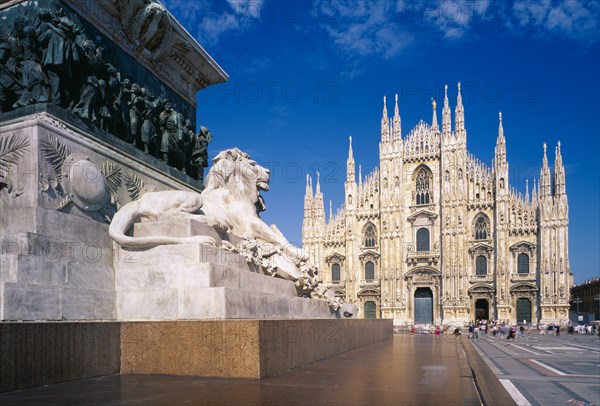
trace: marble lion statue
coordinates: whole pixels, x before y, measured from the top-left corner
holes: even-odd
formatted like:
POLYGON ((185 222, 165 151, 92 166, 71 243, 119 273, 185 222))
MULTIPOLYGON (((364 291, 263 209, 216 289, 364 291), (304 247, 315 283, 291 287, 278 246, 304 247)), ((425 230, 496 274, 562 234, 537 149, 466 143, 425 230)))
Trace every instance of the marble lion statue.
POLYGON ((270 171, 259 165, 246 154, 235 147, 221 152, 213 160, 213 164, 206 178, 205 188, 201 195, 203 200, 202 212, 209 224, 215 224, 226 226, 230 232, 243 238, 255 239, 265 247, 271 247, 271 252, 280 251, 284 254, 285 259, 294 264, 306 261, 307 257, 296 247, 292 245, 274 225, 269 226, 260 218, 259 213, 267 208, 259 191, 269 191, 270 171))
MULTIPOLYGON (((307 259, 298 248, 292 245, 275 226, 268 226, 260 217, 258 213, 265 210, 264 201, 260 195, 260 191, 268 191, 270 177, 269 170, 259 165, 245 153, 236 148, 221 151, 213 160, 213 164, 206 178, 205 189, 201 194, 183 191, 148 192, 138 200, 125 205, 116 213, 109 227, 109 235, 119 245, 131 248, 144 248, 157 245, 196 242, 215 245, 215 240, 209 236, 171 237, 152 236, 144 237, 133 237, 125 235, 129 228, 139 219, 165 220, 172 216, 191 216, 214 227, 223 229, 242 238, 255 240, 263 246, 263 251, 269 251, 267 255, 274 258, 280 271, 279 276, 296 280, 299 276, 297 265, 307 259)), ((235 249, 232 245, 228 244, 231 249, 235 249)), ((224 246, 228 243, 223 241, 224 246)))

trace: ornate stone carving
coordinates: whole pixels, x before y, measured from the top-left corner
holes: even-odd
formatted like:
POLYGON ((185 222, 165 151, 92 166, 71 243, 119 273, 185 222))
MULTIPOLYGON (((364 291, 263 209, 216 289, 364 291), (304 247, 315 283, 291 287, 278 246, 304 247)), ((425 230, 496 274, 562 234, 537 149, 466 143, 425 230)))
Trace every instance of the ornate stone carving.
POLYGON ((100 168, 90 161, 89 157, 79 153, 72 153, 64 161, 61 169, 62 175, 62 183, 65 193, 76 206, 85 211, 90 212, 94 212, 103 207, 106 202, 107 192, 107 188, 104 177, 100 168))
POLYGON ((125 172, 124 179, 124 183, 127 191, 132 201, 136 200, 140 197, 140 193, 144 186, 144 181, 136 174, 132 172, 125 172))
POLYGON ((13 182, 8 178, 8 174, 14 173, 21 160, 29 150, 30 144, 29 139, 22 135, 12 132, 4 134, 0 134, 0 192, 3 191, 12 197, 16 197, 24 192, 14 190, 13 182))
POLYGON ((115 207, 120 208, 120 203, 118 199, 118 191, 122 184, 123 172, 121 168, 113 162, 109 161, 105 161, 101 163, 100 169, 106 181, 106 185, 108 189, 110 196, 111 202, 115 207))
MULTIPOLYGON (((72 13, 39 8, 34 12, 38 14, 27 23, 17 19, 8 25, 9 38, 0 37, 0 113, 39 103, 49 103, 62 107, 84 121, 121 139, 183 171, 193 178, 201 180, 207 156, 206 142, 200 142, 200 148, 196 148, 196 137, 192 128, 192 118, 185 116, 169 105, 173 101, 166 98, 173 94, 163 89, 155 89, 156 96, 147 85, 139 85, 124 77, 105 57, 105 45, 98 42, 100 38, 91 36, 72 13), (163 135, 163 143, 159 142, 159 135, 163 135)), ((159 3, 151 0, 117 1, 123 11, 124 31, 140 50, 150 53, 152 61, 162 58, 173 49, 173 28, 168 11, 159 3)), ((179 103, 180 109, 188 109, 187 105, 179 103)))
POLYGON ((173 44, 173 30, 168 11, 159 3, 151 0, 114 0, 119 8, 123 31, 134 49, 141 51, 148 51, 153 59, 159 61, 166 56, 171 49, 173 44))

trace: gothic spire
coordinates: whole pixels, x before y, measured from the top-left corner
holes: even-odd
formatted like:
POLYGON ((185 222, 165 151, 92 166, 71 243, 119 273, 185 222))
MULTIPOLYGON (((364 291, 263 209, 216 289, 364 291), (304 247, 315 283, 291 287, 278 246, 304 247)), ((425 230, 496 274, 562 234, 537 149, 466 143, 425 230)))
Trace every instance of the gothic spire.
POLYGON ((497 162, 500 158, 504 162, 506 159, 506 141, 504 135, 502 119, 502 112, 499 112, 499 118, 498 133, 496 146, 495 149, 496 157, 497 162))
POLYGON ((498 139, 501 139, 504 144, 505 141, 503 128, 502 117, 502 112, 499 112, 499 120, 498 135, 498 139))
POLYGON ((466 141, 466 135, 464 117, 464 108, 462 103, 461 86, 460 82, 458 82, 457 87, 458 87, 457 104, 455 110, 455 131, 460 140, 464 142, 466 141))
POLYGON ((444 103, 442 113, 442 127, 443 133, 445 137, 450 136, 451 132, 451 121, 449 103, 447 91, 449 86, 445 85, 444 89, 445 93, 444 98, 444 103))
POLYGON ((393 118, 393 138, 396 139, 400 139, 401 137, 401 120, 399 112, 398 101, 398 94, 396 94, 395 97, 394 117, 393 118))
POLYGON ((316 175, 316 187, 314 203, 314 217, 319 220, 323 223, 325 222, 325 213, 324 206, 323 195, 320 188, 320 174, 317 170, 316 175))
POLYGON ((332 200, 330 198, 329 205, 329 221, 331 222, 333 218, 332 204, 332 200))
POLYGON ((304 217, 307 218, 312 217, 312 211, 314 203, 313 195, 312 182, 312 181, 309 174, 307 174, 306 179, 306 187, 304 201, 304 217))
POLYGON ((306 187, 305 196, 308 196, 313 197, 312 182, 309 174, 307 172, 306 179, 306 187))
POLYGON ((320 186, 320 174, 317 170, 316 175, 316 187, 315 196, 317 196, 321 193, 320 186))
POLYGON ((543 145, 543 150, 544 152, 542 166, 539 183, 540 193, 540 198, 548 197, 551 196, 550 177, 550 173, 547 156, 547 146, 545 142, 543 145))
POLYGON ((534 179, 534 182, 532 192, 532 203, 535 205, 537 205, 537 188, 536 179, 534 179))
POLYGON ((561 145, 560 141, 558 141, 555 152, 554 175, 554 195, 556 196, 566 194, 565 175, 564 166, 563 166, 561 150, 561 145))
POLYGON ((525 196, 525 200, 528 204, 530 202, 529 197, 529 181, 527 178, 525 181, 526 185, 525 196))
POLYGON ((433 109, 432 116, 432 129, 435 130, 439 131, 439 127, 438 125, 436 107, 437 105, 435 99, 432 98, 432 111, 433 109))
POLYGON ((352 142, 352 136, 350 136, 349 139, 349 149, 347 163, 347 182, 354 182, 355 180, 355 164, 353 155, 352 142))
POLYGON ((385 141, 389 140, 389 119, 388 117, 386 97, 385 95, 383 98, 383 110, 381 122, 381 141, 385 141))

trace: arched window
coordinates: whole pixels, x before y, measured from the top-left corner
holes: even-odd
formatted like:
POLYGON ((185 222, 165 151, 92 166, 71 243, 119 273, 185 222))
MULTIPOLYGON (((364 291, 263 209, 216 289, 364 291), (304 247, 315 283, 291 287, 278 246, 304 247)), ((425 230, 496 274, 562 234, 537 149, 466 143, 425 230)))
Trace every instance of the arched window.
POLYGON ((370 223, 369 223, 364 227, 363 232, 364 236, 363 243, 364 247, 375 247, 377 238, 376 230, 374 225, 370 223))
POLYGON ((489 221, 485 215, 481 214, 476 218, 474 226, 474 232, 475 240, 484 240, 488 239, 489 235, 489 221))
POLYGON ((373 281, 375 277, 374 274, 374 266, 373 262, 370 262, 370 261, 366 263, 364 268, 365 274, 365 280, 368 281, 373 281))
POLYGON ((431 177, 429 172, 425 168, 421 168, 418 173, 416 179, 416 188, 415 192, 416 200, 416 205, 424 205, 430 203, 430 190, 429 186, 431 177))
POLYGON ((429 251, 430 249, 430 241, 429 230, 426 228, 421 228, 417 230, 416 237, 416 250, 419 251, 429 251))
POLYGON ((528 274, 529 272, 529 255, 525 253, 521 253, 518 257, 518 273, 521 274, 528 274))
POLYGON ((476 258, 476 275, 479 276, 486 276, 487 274, 487 259, 485 256, 481 255, 476 258))
POLYGON ((331 270, 331 278, 332 282, 338 282, 340 279, 340 265, 336 263, 332 265, 331 270))

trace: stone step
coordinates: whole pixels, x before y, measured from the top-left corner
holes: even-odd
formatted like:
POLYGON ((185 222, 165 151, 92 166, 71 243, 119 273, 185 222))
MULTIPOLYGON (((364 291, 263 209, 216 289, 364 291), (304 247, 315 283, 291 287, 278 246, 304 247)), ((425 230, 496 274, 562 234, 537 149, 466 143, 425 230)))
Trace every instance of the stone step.
POLYGON ((3 254, 0 259, 0 320, 20 320, 24 321, 47 320, 114 320, 115 316, 114 270, 111 265, 77 260, 71 256, 26 254, 3 254))
POLYGON ((183 244, 174 244, 164 245, 143 249, 117 247, 115 253, 113 261, 115 269, 122 268, 134 268, 148 266, 165 266, 178 264, 182 265, 187 264, 209 263, 228 266, 242 271, 259 272, 259 266, 247 262, 245 258, 236 253, 220 248, 213 247, 208 245, 196 243, 185 243, 183 244))
POLYGON ((67 233, 60 237, 28 232, 0 235, 0 260, 10 255, 25 256, 36 256, 45 262, 66 262, 75 264, 80 263, 86 266, 105 266, 113 268, 113 248, 111 243, 106 246, 102 246, 97 244, 89 244, 77 239, 76 237, 70 239, 67 233))
POLYGON ((224 287, 208 288, 185 287, 180 289, 149 289, 134 291, 117 291, 117 319, 123 321, 162 320, 234 319, 325 318, 335 317, 326 302, 306 298, 292 297, 224 287))
POLYGON ((5 321, 68 320, 74 321, 101 320, 115 320, 115 292, 111 290, 105 290, 38 285, 22 283, 12 283, 0 283, 0 320, 5 321))
POLYGON ((130 267, 118 267, 115 276, 115 290, 120 291, 130 291, 150 289, 172 289, 205 288, 220 287, 261 292, 267 294, 274 294, 282 296, 293 297, 298 296, 293 282, 270 276, 237 269, 230 266, 210 263, 198 263, 196 264, 183 264, 130 267))

